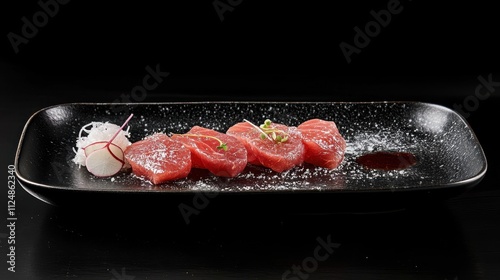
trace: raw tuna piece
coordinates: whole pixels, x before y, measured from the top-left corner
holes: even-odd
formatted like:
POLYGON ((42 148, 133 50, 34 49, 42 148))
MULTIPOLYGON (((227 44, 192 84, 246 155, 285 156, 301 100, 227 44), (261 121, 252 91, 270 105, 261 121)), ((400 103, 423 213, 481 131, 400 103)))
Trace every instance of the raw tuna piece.
POLYGON ((214 175, 226 177, 234 177, 243 171, 247 164, 247 155, 246 150, 242 143, 235 137, 209 129, 198 126, 194 126, 190 131, 185 134, 177 134, 172 136, 172 139, 183 143, 191 152, 192 168, 208 169, 214 175), (218 139, 224 143, 225 149, 219 146, 222 144, 216 139, 218 139))
POLYGON ((305 156, 304 161, 311 164, 322 167, 333 169, 337 167, 343 160, 346 147, 346 142, 339 132, 336 124, 332 121, 327 121, 319 119, 312 119, 299 124, 298 128, 302 135, 302 140, 305 147, 305 156))
POLYGON ((226 133, 239 139, 244 145, 247 151, 248 162, 252 164, 265 166, 277 172, 281 172, 292 168, 303 163, 304 155, 305 150, 301 138, 300 131, 295 127, 289 127, 285 125, 272 123, 271 128, 281 130, 289 136, 285 142, 278 143, 267 138, 261 138, 261 132, 249 123, 245 122, 240 122, 229 128, 226 133))
POLYGON ((134 143, 125 149, 125 157, 132 167, 132 171, 135 175, 145 177, 154 184, 160 184, 167 181, 174 180, 186 177, 189 173, 191 169, 191 159, 190 150, 181 143, 173 140, 165 134, 157 133, 142 140, 134 143))

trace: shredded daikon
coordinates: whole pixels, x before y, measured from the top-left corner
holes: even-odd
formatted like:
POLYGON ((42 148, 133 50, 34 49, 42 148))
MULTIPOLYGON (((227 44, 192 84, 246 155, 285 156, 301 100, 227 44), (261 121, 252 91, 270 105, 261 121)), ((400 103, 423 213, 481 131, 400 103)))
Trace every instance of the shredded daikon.
MULTIPOLYGON (((92 122, 85 125, 80 129, 78 137, 76 143, 76 150, 74 147, 75 156, 72 161, 81 166, 85 166, 86 157, 85 155, 84 148, 89 145, 95 142, 104 141, 109 141, 113 136, 120 128, 120 126, 106 122, 92 122)), ((123 151, 132 143, 127 139, 130 137, 129 130, 130 126, 125 130, 120 131, 112 143, 120 147, 123 151)))

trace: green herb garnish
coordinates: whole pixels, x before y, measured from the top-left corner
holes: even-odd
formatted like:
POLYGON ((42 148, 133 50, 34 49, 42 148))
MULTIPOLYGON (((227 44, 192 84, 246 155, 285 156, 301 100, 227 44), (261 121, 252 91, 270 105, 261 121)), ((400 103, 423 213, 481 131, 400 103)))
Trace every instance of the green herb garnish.
POLYGON ((264 123, 259 126, 257 126, 245 119, 244 120, 244 121, 250 124, 260 132, 260 138, 264 140, 266 138, 273 142, 278 143, 278 144, 283 143, 287 141, 289 136, 285 131, 278 129, 274 128, 272 125, 272 121, 268 119, 265 120, 264 123))

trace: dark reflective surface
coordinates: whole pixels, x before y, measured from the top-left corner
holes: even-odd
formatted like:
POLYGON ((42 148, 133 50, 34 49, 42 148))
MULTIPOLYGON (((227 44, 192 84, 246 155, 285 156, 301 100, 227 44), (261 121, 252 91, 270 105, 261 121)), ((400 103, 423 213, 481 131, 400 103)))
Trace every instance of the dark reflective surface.
MULTIPOLYGON (((98 201, 91 195, 80 197, 86 207, 55 208, 35 198, 16 184, 16 273, 8 272, 7 191, 5 184, 0 195, 0 280, 39 279, 131 280, 154 279, 282 279, 324 279, 497 280, 500 274, 500 226, 499 155, 497 131, 500 84, 498 40, 498 10, 488 1, 454 2, 400 1, 401 13, 391 15, 391 21, 348 61, 339 46, 343 42, 355 46, 356 27, 363 31, 367 24, 376 21, 371 12, 382 14, 393 1, 349 1, 330 3, 267 1, 222 1, 236 6, 220 20, 212 1, 166 1, 105 4, 101 1, 72 1, 60 5, 57 13, 15 52, 8 36, 11 32, 22 35, 23 17, 32 22, 34 13, 42 10, 37 1, 12 1, 2 7, 0 70, 1 117, 0 166, 5 169, 14 162, 15 152, 24 125, 33 113, 48 106, 77 102, 276 101, 416 101, 433 103, 456 109, 472 127, 487 157, 489 171, 479 184, 467 192, 439 203, 418 203, 405 210, 388 206, 374 196, 353 202, 339 201, 358 209, 368 203, 381 205, 379 214, 332 213, 332 208, 304 199, 285 201, 270 197, 265 204, 242 203, 219 196, 206 199, 187 196, 175 203, 154 207, 136 199, 118 207, 119 201, 109 199, 98 201), (144 95, 136 89, 153 70, 161 73, 156 80, 149 79, 150 90, 144 95)), ((421 129, 445 127, 446 120, 430 110, 411 117, 425 121, 421 129)), ((56 111, 49 122, 65 128, 63 120, 72 119, 71 112, 56 111)), ((453 146, 459 156, 449 160, 468 167, 469 153, 453 146)), ((454 133, 444 139, 454 145, 454 133)), ((34 152, 35 156, 47 153, 46 149, 34 152)), ((399 121, 387 115, 386 122, 399 121)), ((54 155, 70 152, 51 150, 54 155)), ((33 145, 45 139, 33 138, 33 145)), ((47 170, 64 168, 48 165, 47 170)))
POLYGON ((74 212, 51 209, 45 216, 32 254, 34 269, 47 278, 55 274, 68 272, 77 275, 82 271, 87 278, 93 274, 112 276, 114 269, 121 274, 123 268, 126 273, 139 279, 154 278, 165 275, 169 278, 208 277, 246 279, 251 278, 278 279, 294 265, 303 266, 302 272, 316 278, 346 278, 372 279, 373 275, 403 279, 452 279, 458 275, 464 278, 477 274, 476 268, 472 267, 470 250, 464 240, 462 231, 451 211, 441 206, 390 213, 366 215, 328 214, 285 214, 223 211, 217 212, 208 207, 187 225, 173 213, 148 212, 142 207, 133 206, 127 211, 84 211, 74 212), (331 251, 324 249, 319 254, 326 260, 304 261, 309 257, 314 257, 314 249, 322 244, 320 239, 330 246, 331 251), (67 268, 72 259, 78 261, 67 268))
MULTIPOLYGON (((496 142, 483 122, 491 118, 499 99, 493 98, 468 119, 487 155, 490 171, 477 186, 465 193, 438 203, 423 202, 419 199, 408 208, 390 207, 375 196, 355 200, 317 203, 305 197, 289 200, 267 197, 264 203, 253 203, 248 199, 234 198, 205 193, 203 197, 188 196, 156 207, 139 198, 122 201, 111 199, 100 200, 91 195, 79 197, 85 203, 68 208, 53 207, 33 197, 17 185, 16 263, 17 273, 7 273, 6 266, 0 273, 8 279, 133 279, 239 279, 243 278, 276 279, 310 275, 310 279, 460 279, 495 279, 497 272, 498 248, 500 197, 497 185, 498 180, 496 142), (359 210, 368 204, 380 206, 380 211, 367 213, 359 210), (331 252, 319 248, 321 240, 330 244, 331 252), (359 211, 336 211, 335 206, 350 207, 359 211)), ((16 112, 23 115, 2 123, 18 133, 4 136, 6 152, 2 160, 5 167, 12 162, 19 135, 29 115, 38 108, 48 106, 49 100, 35 104, 6 108, 6 112, 16 112)), ((8 254, 5 239, 1 238, 2 253, 8 254)), ((444 105, 451 101, 435 101, 444 105)))

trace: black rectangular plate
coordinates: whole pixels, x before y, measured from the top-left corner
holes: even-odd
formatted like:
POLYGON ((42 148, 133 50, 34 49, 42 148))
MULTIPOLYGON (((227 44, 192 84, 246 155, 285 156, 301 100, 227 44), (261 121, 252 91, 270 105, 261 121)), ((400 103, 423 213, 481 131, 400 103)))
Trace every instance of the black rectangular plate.
POLYGON ((402 205, 424 198, 445 198, 459 194, 477 184, 483 177, 487 169, 487 162, 481 146, 468 123, 454 111, 439 105, 415 102, 357 102, 353 103, 317 102, 192 102, 186 103, 91 104, 87 103, 63 104, 43 109, 37 112, 28 120, 20 139, 15 164, 18 179, 25 190, 45 202, 56 205, 72 205, 82 202, 104 198, 118 201, 123 197, 130 199, 142 198, 151 203, 162 203, 170 198, 202 192, 233 197, 242 195, 257 204, 260 198, 280 199, 284 203, 313 203, 320 200, 327 204, 334 201, 336 205, 365 203, 364 207, 370 204, 385 204, 387 199, 402 205), (155 132, 184 133, 196 124, 223 132, 232 125, 245 119, 259 123, 268 118, 278 123, 297 125, 306 120, 316 118, 335 121, 347 144, 344 162, 337 169, 332 170, 306 165, 281 173, 277 173, 262 167, 250 166, 236 178, 222 178, 214 176, 203 170, 194 169, 187 178, 155 186, 128 173, 122 173, 110 178, 94 178, 84 167, 80 168, 71 161, 74 155, 73 149, 80 128, 89 122, 98 121, 121 124, 131 112, 135 117, 129 122, 132 143, 155 132), (355 158, 372 151, 400 151, 413 153, 419 159, 417 164, 404 170, 392 171, 369 170, 356 163, 355 158))

